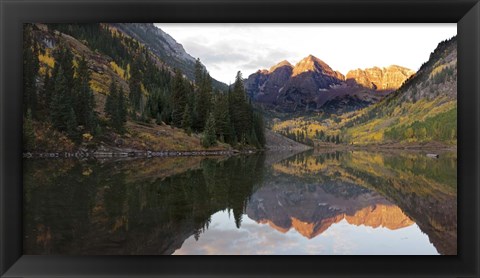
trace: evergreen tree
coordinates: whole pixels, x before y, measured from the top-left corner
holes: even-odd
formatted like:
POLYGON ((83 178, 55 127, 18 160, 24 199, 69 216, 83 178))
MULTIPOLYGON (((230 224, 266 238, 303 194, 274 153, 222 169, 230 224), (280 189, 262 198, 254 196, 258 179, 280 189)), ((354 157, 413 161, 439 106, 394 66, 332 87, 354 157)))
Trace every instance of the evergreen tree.
POLYGON ((74 105, 76 117, 78 124, 83 126, 85 130, 93 134, 97 125, 97 116, 94 110, 95 108, 95 101, 93 93, 90 87, 90 74, 88 70, 88 65, 83 55, 78 64, 77 74, 75 80, 75 93, 74 95, 75 105, 74 105))
POLYGON ((71 106, 65 120, 66 131, 68 136, 75 141, 77 141, 80 139, 79 136, 77 128, 77 121, 75 115, 74 109, 71 106))
POLYGON ((212 97, 211 93, 212 89, 212 85, 211 78, 209 74, 203 71, 203 73, 200 84, 197 84, 197 91, 195 95, 195 111, 196 117, 195 128, 200 131, 202 131, 205 125, 207 118, 209 114, 212 103, 211 102, 212 97))
POLYGON ((264 147, 266 143, 265 133, 265 129, 264 125, 263 118, 260 113, 254 113, 253 120, 253 129, 255 132, 256 137, 260 147, 264 147))
POLYGON ((233 124, 237 138, 242 142, 242 144, 246 143, 246 136, 250 131, 252 126, 251 111, 251 107, 247 100, 246 93, 243 84, 243 80, 241 72, 239 71, 236 76, 235 82, 233 86, 233 90, 230 94, 229 101, 230 112, 233 124))
POLYGON ((252 128, 246 138, 249 145, 255 146, 256 148, 260 148, 261 146, 258 139, 254 128, 252 128))
POLYGON ((50 106, 50 119, 52 123, 53 127, 60 131, 70 131, 69 133, 73 134, 73 125, 76 129, 76 123, 74 123, 75 117, 72 117, 71 112, 73 105, 69 88, 68 88, 66 76, 65 77, 63 69, 60 65, 55 81, 55 85, 50 106))
POLYGON ((182 120, 182 127, 187 133, 189 135, 191 134, 191 130, 192 122, 191 113, 192 113, 188 104, 187 104, 184 110, 185 110, 184 113, 182 120))
POLYGON ((36 79, 38 75, 39 66, 38 53, 38 45, 35 40, 32 33, 34 27, 30 24, 26 24, 24 28, 23 39, 23 78, 24 90, 23 94, 24 100, 23 112, 25 116, 29 110, 32 115, 32 118, 36 118, 38 105, 36 79))
POLYGON ((162 98, 162 90, 159 88, 154 88, 156 89, 152 89, 147 99, 146 107, 146 111, 147 109, 150 117, 155 118, 159 115, 162 110, 162 108, 164 105, 162 98))
POLYGON ((114 116, 116 105, 117 107, 117 91, 116 86, 114 81, 112 80, 111 84, 110 85, 109 95, 108 95, 105 103, 104 112, 106 113, 107 117, 112 118, 113 114, 114 116))
POLYGON ((62 68, 66 84, 68 89, 67 93, 71 95, 71 91, 74 86, 74 74, 75 72, 73 60, 73 55, 68 46, 66 46, 62 44, 61 43, 54 55, 56 60, 55 67, 57 67, 57 65, 62 68))
POLYGON ((203 68, 199 58, 197 58, 195 62, 195 83, 198 87, 201 83, 202 85, 203 69, 203 68))
POLYGON ((104 110, 109 118, 109 122, 112 128, 122 135, 125 131, 126 113, 127 115, 125 99, 123 90, 117 90, 114 80, 113 79, 110 88, 110 92, 108 96, 106 101, 104 110))
POLYGON ((215 123, 215 119, 213 113, 210 113, 206 123, 205 128, 202 139, 202 145, 207 148, 216 145, 215 123))
POLYGON ((175 75, 173 83, 172 102, 172 121, 173 125, 177 127, 181 127, 184 112, 187 102, 187 92, 185 83, 184 79, 180 70, 176 69, 175 71, 175 75))
POLYGON ((122 88, 120 88, 118 92, 118 124, 116 124, 120 127, 119 130, 123 132, 125 131, 124 128, 125 124, 127 120, 127 103, 125 98, 125 94, 122 88))
POLYGON ((228 99, 226 95, 218 93, 220 94, 216 94, 214 109, 213 113, 215 118, 216 128, 216 134, 220 141, 229 143, 233 143, 233 137, 234 131, 231 122, 230 114, 228 104, 228 99))
POLYGON ((44 85, 39 96, 39 100, 40 110, 42 110, 43 114, 46 115, 49 113, 48 108, 52 97, 52 93, 54 89, 54 76, 51 76, 51 71, 47 68, 44 79, 44 85))
POLYGON ((142 77, 142 70, 141 72, 142 65, 140 57, 136 57, 130 69, 130 73, 129 86, 130 92, 129 96, 130 102, 134 111, 138 111, 141 109, 142 93, 141 87, 142 77))

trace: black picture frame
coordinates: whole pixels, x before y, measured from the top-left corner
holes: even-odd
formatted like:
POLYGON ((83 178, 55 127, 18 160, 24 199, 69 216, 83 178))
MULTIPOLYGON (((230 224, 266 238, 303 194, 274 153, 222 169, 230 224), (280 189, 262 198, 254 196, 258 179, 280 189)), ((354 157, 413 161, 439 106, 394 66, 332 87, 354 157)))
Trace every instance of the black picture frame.
POLYGON ((0 195, 1 199, 0 232, 0 277, 173 277, 198 276, 241 277, 245 276, 264 277, 300 277, 304 276, 319 277, 479 277, 479 223, 479 196, 480 83, 480 3, 476 0, 392 0, 388 1, 370 0, 345 0, 297 1, 267 0, 255 2, 214 0, 112 1, 75 0, 69 1, 43 0, 35 1, 1 0, 0 13, 1 27, 0 80, 1 88, 0 111, 0 195), (27 22, 186 22, 250 22, 254 23, 273 22, 287 22, 310 23, 314 22, 377 23, 389 23, 400 22, 425 23, 454 22, 458 24, 458 235, 458 256, 233 256, 22 256, 22 158, 21 153, 22 97, 22 24, 27 22))

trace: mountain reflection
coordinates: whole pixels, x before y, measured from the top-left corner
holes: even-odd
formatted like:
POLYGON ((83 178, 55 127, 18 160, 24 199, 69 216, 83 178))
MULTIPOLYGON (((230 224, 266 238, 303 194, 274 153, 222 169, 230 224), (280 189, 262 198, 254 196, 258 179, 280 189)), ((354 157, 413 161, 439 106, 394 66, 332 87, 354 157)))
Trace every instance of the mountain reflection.
POLYGON ((305 152, 274 164, 272 174, 264 186, 255 192, 247 212, 250 217, 260 223, 266 223, 280 231, 287 231, 293 227, 307 238, 315 237, 343 219, 353 225, 363 225, 373 227, 385 227, 392 230, 400 229, 416 223, 428 237, 440 254, 457 254, 457 210, 456 153, 443 153, 439 159, 428 158, 425 154, 408 152, 392 152, 374 153, 359 151, 325 153, 305 152))
MULTIPOLYGON (((273 228, 284 233, 293 228, 307 238, 313 238, 328 229, 331 225, 339 222, 344 219, 351 225, 363 225, 375 228, 380 227, 385 227, 392 230, 403 228, 415 224, 403 211, 378 194, 367 190, 350 199, 336 196, 323 189, 321 185, 311 185, 304 188, 290 185, 283 187, 276 185, 262 187, 252 197, 247 209, 247 213, 250 218, 260 223, 267 223, 273 228)), ((355 185, 339 185, 339 190, 358 190, 355 185)))
POLYGON ((296 155, 278 153, 220 158, 189 157, 118 161, 24 160, 25 231, 24 248, 25 254, 157 254, 188 253, 203 244, 219 252, 243 253, 233 243, 255 241, 244 231, 262 231, 262 236, 276 241, 295 240, 297 245, 307 245, 325 234, 336 225, 350 225, 353 233, 361 227, 412 232, 411 227, 415 226, 428 236, 429 240, 440 254, 456 254, 456 155, 447 153, 442 154, 439 159, 431 159, 422 154, 406 153, 391 153, 339 152, 326 154, 308 152, 296 155), (309 241, 305 242, 286 235, 293 230, 309 241), (278 235, 265 232, 264 227, 280 231, 278 235), (224 222, 232 223, 226 229, 224 222))

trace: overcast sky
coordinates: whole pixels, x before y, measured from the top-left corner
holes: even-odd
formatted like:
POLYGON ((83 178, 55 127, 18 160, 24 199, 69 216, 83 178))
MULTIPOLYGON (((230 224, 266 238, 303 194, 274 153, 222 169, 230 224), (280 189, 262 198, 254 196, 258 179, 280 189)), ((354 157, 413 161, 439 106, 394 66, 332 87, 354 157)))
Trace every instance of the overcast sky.
POLYGON ((227 84, 234 81, 237 70, 241 70, 245 78, 259 69, 267 69, 285 59, 294 65, 303 58, 311 54, 319 58, 328 64, 335 70, 345 74, 351 69, 371 67, 375 66, 384 67, 394 64, 417 70, 424 63, 440 41, 450 38, 458 33, 456 24, 177 24, 168 24, 159 23, 155 25, 168 33, 178 42, 182 44, 188 53, 194 57, 199 58, 206 66, 212 77, 227 84))

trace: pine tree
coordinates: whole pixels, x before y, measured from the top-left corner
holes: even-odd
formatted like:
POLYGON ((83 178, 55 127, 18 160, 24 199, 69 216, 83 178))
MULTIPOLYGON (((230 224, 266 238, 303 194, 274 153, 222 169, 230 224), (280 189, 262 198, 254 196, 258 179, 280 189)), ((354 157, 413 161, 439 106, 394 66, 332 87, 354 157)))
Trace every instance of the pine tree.
POLYGON ((181 127, 184 112, 187 102, 187 92, 185 83, 184 79, 180 70, 176 69, 175 71, 175 75, 173 83, 172 104, 172 121, 173 125, 177 127, 181 127))
POLYGON ((104 110, 109 118, 109 122, 112 128, 117 132, 121 134, 125 133, 125 125, 127 112, 124 94, 123 89, 117 90, 114 80, 113 79, 110 88, 110 92, 108 96, 106 101, 104 110))
POLYGON ((198 87, 201 83, 202 85, 203 69, 203 68, 199 58, 197 58, 195 62, 195 83, 198 87))
POLYGON ((74 109, 72 108, 70 108, 66 118, 65 121, 66 131, 68 136, 75 141, 78 141, 79 139, 79 135, 77 129, 77 121, 75 115, 74 109))
POLYGON ((74 98, 75 105, 74 105, 76 117, 78 124, 83 126, 85 130, 89 132, 94 133, 97 125, 97 116, 94 111, 95 107, 95 101, 93 93, 90 87, 90 74, 88 70, 88 66, 87 62, 83 56, 78 63, 77 74, 75 80, 75 91, 74 98))
POLYGON ((120 88, 118 92, 118 106, 117 104, 118 110, 118 126, 120 127, 119 130, 123 132, 125 131, 125 124, 127 120, 127 105, 125 97, 125 94, 122 88, 120 88))
POLYGON ((50 70, 47 68, 44 79, 44 85, 39 96, 40 111, 41 110, 42 110, 44 115, 48 114, 49 112, 48 110, 51 99, 52 93, 54 89, 54 79, 55 77, 53 75, 51 76, 50 70))
POLYGON ((142 93, 141 87, 142 77, 142 71, 141 73, 142 64, 140 59, 141 58, 137 56, 134 61, 130 69, 130 73, 129 86, 130 92, 129 99, 130 97, 130 102, 134 111, 139 111, 141 107, 142 93))
POLYGON ((70 93, 70 89, 68 88, 67 81, 64 74, 63 69, 60 65, 55 81, 55 85, 54 90, 52 96, 52 100, 50 104, 50 119, 54 128, 60 131, 68 131, 68 127, 72 129, 73 122, 72 118, 70 114, 72 107, 72 101, 70 93), (71 126, 69 127, 68 124, 71 126))
POLYGON ((195 128, 200 131, 202 131, 205 125, 207 118, 209 114, 212 103, 211 102, 212 94, 211 96, 212 86, 211 78, 208 73, 204 72, 203 73, 200 84, 197 84, 197 91, 195 95, 195 111, 196 117, 195 128))
POLYGON ((187 104, 184 110, 184 114, 182 120, 182 128, 186 131, 188 135, 190 135, 192 130, 191 131, 192 122, 191 113, 192 113, 188 104, 187 104))
POLYGON ((233 86, 233 90, 230 94, 229 101, 230 112, 232 119, 233 124, 237 137, 242 143, 242 144, 246 143, 246 136, 250 131, 252 127, 252 109, 250 104, 248 103, 246 93, 243 84, 243 79, 240 70, 237 74, 235 82, 233 86))
POLYGON ((68 90, 68 94, 71 94, 71 91, 74 86, 74 74, 75 72, 73 60, 73 55, 72 53, 66 45, 60 44, 60 45, 57 51, 54 56, 56 61, 55 65, 56 67, 58 63, 58 66, 62 68, 65 80, 68 90))
POLYGON ((261 147, 259 142, 254 128, 252 128, 250 132, 247 136, 247 140, 248 144, 257 147, 255 148, 259 148, 261 147))
POLYGON ((216 128, 216 133, 221 142, 233 143, 233 136, 234 130, 231 121, 229 109, 228 104, 228 99, 226 95, 218 93, 216 95, 214 109, 213 113, 215 118, 216 128))
POLYGON ((265 133, 265 129, 262 115, 258 113, 254 113, 253 120, 253 130, 254 130, 260 147, 264 147, 266 143, 265 133))
POLYGON ((115 112, 115 110, 118 104, 117 103, 117 91, 116 86, 114 81, 112 80, 110 87, 109 94, 107 97, 105 104, 104 111, 109 118, 112 118, 115 112))
POLYGON ((38 45, 35 40, 32 33, 33 31, 33 25, 27 23, 24 28, 23 39, 23 77, 24 91, 23 95, 24 99, 24 107, 23 112, 25 116, 29 110, 32 115, 32 118, 36 118, 37 114, 38 105, 37 92, 36 79, 38 75, 39 66, 38 53, 38 45))
POLYGON ((203 134, 202 141, 202 145, 207 148, 216 145, 215 123, 215 119, 213 113, 210 113, 210 114, 207 120, 203 134))

